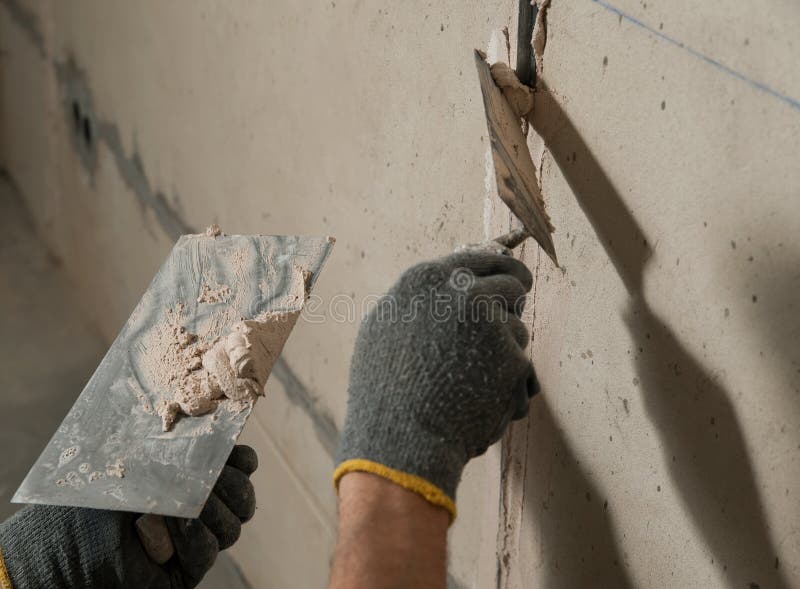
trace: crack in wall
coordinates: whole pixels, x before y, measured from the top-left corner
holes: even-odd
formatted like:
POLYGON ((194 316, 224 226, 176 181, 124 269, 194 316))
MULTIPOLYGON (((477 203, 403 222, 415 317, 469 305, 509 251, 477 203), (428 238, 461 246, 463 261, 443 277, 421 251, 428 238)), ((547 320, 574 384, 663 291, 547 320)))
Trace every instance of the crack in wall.
MULTIPOLYGON (((528 453, 530 430, 530 417, 523 421, 510 426, 502 441, 500 475, 500 499, 497 538, 497 554, 496 589, 504 589, 513 586, 512 575, 526 498, 526 487, 528 453)), ((535 83, 537 87, 541 85, 544 66, 543 60, 547 34, 546 15, 551 0, 535 0, 536 11, 531 43, 535 65, 535 83)), ((542 263, 541 248, 537 248, 536 258, 534 266, 534 277, 530 300, 531 314, 531 344, 535 337, 536 311, 536 294, 539 277, 539 271, 542 263)), ((539 183, 543 195, 544 191, 542 174, 546 148, 542 142, 542 148, 537 168, 539 183)), ((520 256, 524 257, 525 245, 520 256)))

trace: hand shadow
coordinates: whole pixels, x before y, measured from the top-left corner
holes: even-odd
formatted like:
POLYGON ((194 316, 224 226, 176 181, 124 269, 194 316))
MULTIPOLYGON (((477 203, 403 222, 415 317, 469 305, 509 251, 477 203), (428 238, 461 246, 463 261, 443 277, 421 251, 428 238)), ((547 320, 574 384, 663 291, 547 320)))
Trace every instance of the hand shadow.
MULTIPOLYGON (((779 364, 783 372, 781 383, 796 401, 800 396, 800 317, 800 253, 796 251, 782 251, 782 243, 771 253, 768 269, 768 276, 761 274, 755 289, 758 293, 752 305, 748 305, 754 324, 759 327, 765 355, 781 358, 779 364)), ((800 407, 795 405, 793 417, 800 420, 800 407)), ((743 296, 749 299, 755 293, 746 291, 743 296)), ((783 235, 790 235, 791 228, 787 228, 783 235)), ((762 260, 752 260, 757 264, 762 260)))
POLYGON ((605 587, 617 589, 626 589, 636 586, 629 577, 619 550, 611 520, 610 508, 597 487, 584 471, 554 417, 545 397, 540 397, 532 403, 528 426, 531 430, 527 454, 524 510, 539 531, 533 533, 541 539, 534 543, 542 545, 543 562, 538 566, 542 587, 570 589, 581 587, 605 587))
POLYGON ((642 351, 637 359, 637 369, 649 417, 659 431, 671 474, 682 500, 732 586, 755 583, 763 587, 787 587, 786 583, 777 569, 776 550, 771 540, 741 428, 726 391, 707 374, 662 322, 653 315, 642 296, 644 273, 652 251, 645 235, 592 152, 546 86, 540 81, 532 125, 539 132, 596 233, 631 297, 630 308, 625 318, 628 329, 642 351))
POLYGON ((770 536, 749 453, 736 413, 726 391, 683 347, 669 328, 657 318, 642 300, 633 298, 624 318, 637 348, 636 367, 647 414, 661 434, 662 447, 672 480, 685 506, 714 555, 730 587, 789 587, 779 568, 777 551, 770 536))

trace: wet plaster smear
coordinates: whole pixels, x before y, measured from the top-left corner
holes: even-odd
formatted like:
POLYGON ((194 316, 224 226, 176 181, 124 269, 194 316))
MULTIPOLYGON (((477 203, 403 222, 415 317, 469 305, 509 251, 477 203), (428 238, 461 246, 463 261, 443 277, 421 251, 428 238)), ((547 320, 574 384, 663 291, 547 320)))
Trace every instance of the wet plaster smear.
MULTIPOLYGON (((198 309, 205 305, 215 306, 211 318, 200 333, 193 333, 184 328, 186 304, 182 301, 164 310, 162 319, 143 337, 141 365, 145 378, 153 384, 158 399, 153 407, 147 395, 139 394, 141 406, 146 412, 161 417, 163 431, 170 431, 177 420, 183 417, 193 417, 215 412, 212 422, 218 418, 217 408, 233 414, 249 409, 263 393, 267 379, 301 311, 307 295, 309 272, 298 268, 293 274, 293 282, 277 306, 281 311, 263 312, 253 317, 233 319, 230 315, 236 301, 237 285, 220 284, 210 276, 204 276, 197 299, 198 309)), ((243 279, 246 262, 241 251, 233 251, 233 261, 237 280, 243 279)), ((197 239, 214 239, 222 234, 215 225, 197 239)), ((270 285, 262 285, 262 291, 267 291, 270 285)))

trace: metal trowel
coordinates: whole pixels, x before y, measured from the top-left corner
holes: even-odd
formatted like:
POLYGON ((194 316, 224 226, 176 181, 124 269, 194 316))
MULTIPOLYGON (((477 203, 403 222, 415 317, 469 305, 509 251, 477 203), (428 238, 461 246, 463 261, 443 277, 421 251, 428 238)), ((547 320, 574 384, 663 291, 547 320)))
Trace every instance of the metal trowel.
MULTIPOLYGON (((65 419, 14 495, 12 502, 74 506, 192 518, 198 517, 253 407, 256 396, 222 390, 210 407, 196 415, 172 415, 174 423, 165 423, 163 407, 175 381, 192 382, 191 370, 200 369, 205 356, 189 359, 179 375, 170 359, 191 355, 190 345, 202 351, 225 339, 232 330, 250 320, 286 321, 271 331, 272 340, 263 346, 259 375, 251 375, 263 385, 331 250, 334 239, 292 236, 216 235, 210 233, 181 236, 65 419), (174 349, 173 336, 188 348, 174 349)), ((249 368, 246 348, 235 359, 242 371, 249 368)), ((222 380, 206 378, 219 388, 222 380)))
POLYGON ((522 131, 520 119, 495 83, 484 55, 476 49, 474 56, 479 78, 492 152, 496 184, 499 196, 522 223, 524 228, 514 230, 494 240, 511 250, 529 237, 533 237, 558 267, 555 248, 551 235, 553 227, 545 210, 540 187, 525 136, 522 131))

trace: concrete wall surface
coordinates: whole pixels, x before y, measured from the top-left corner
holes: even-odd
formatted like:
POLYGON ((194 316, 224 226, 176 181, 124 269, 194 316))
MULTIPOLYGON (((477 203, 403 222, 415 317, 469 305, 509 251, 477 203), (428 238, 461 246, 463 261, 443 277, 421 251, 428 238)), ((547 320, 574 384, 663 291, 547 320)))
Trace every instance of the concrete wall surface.
POLYGON ((756 12, 737 2, 554 2, 548 13, 548 33, 533 125, 545 138, 545 147, 540 146, 543 191, 554 224, 561 271, 536 251, 525 252, 536 272, 532 352, 544 389, 527 423, 514 427, 507 442, 509 451, 525 468, 508 470, 503 482, 509 505, 503 517, 511 530, 502 587, 787 587, 800 585, 800 350, 796 344, 800 331, 800 168, 795 164, 800 142, 800 49, 796 41, 800 11, 794 3, 769 2, 756 12))
MULTIPOLYGON (((791 1, 775 0, 755 7, 738 2, 553 0, 546 14, 547 37, 529 141, 540 175, 562 269, 556 269, 531 241, 521 251, 537 277, 527 318, 533 330, 532 353, 544 390, 503 441, 469 466, 458 495, 460 518, 450 531, 451 587, 786 587, 800 585, 800 353, 795 342, 800 334, 800 212, 798 208, 800 129, 800 9, 791 1)), ((330 481, 332 456, 344 416, 349 358, 364 298, 383 292, 407 265, 509 228, 509 214, 485 185, 486 130, 471 50, 492 43, 494 55, 513 61, 496 29, 506 26, 515 45, 517 2, 405 3, 344 0, 313 3, 0 0, 0 164, 22 194, 47 245, 60 259, 88 313, 108 340, 114 337, 178 235, 217 222, 227 233, 334 234, 338 244, 316 291, 327 303, 324 322, 298 324, 242 438, 257 448, 262 464, 255 477, 260 509, 231 553, 253 587, 321 587, 326 581, 335 536, 336 500, 330 481)))

